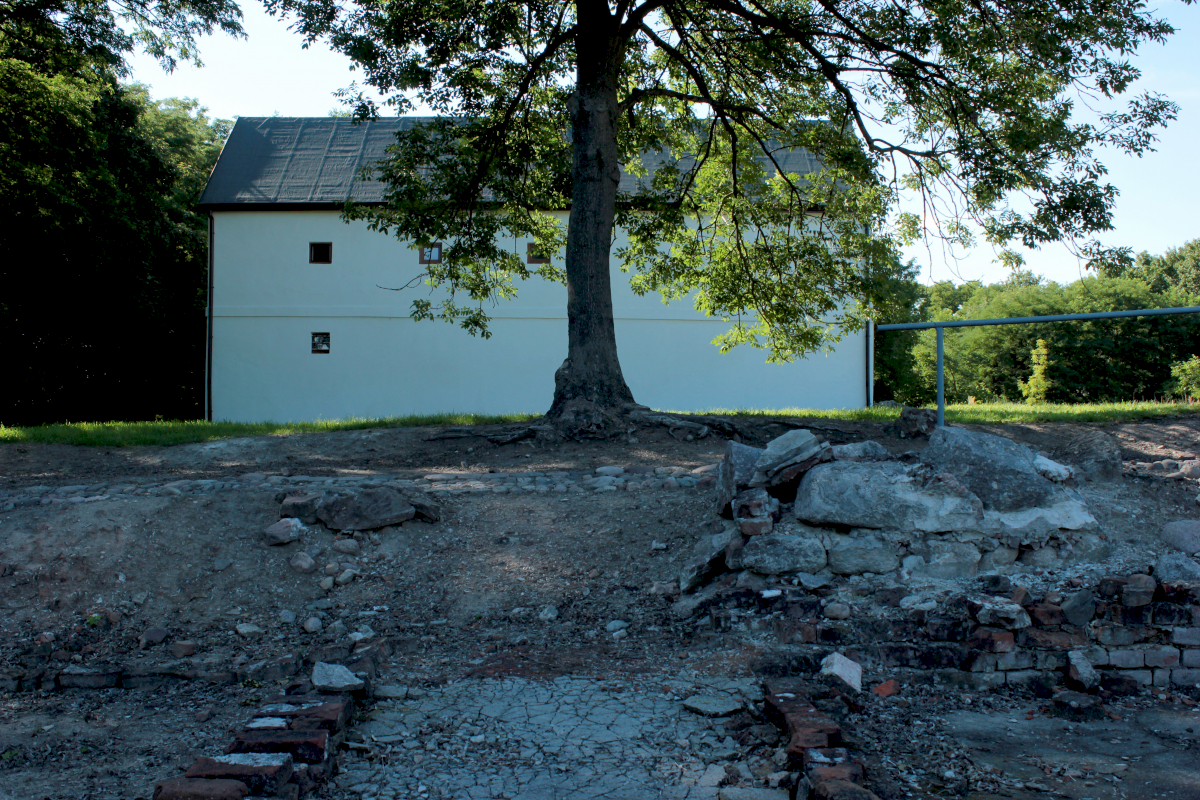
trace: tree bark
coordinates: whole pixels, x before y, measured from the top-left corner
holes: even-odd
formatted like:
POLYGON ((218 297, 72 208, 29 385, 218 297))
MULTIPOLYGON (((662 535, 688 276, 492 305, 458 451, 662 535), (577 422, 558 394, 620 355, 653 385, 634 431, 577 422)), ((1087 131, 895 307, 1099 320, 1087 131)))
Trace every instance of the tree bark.
POLYGON ((625 382, 617 355, 610 277, 610 259, 620 167, 617 140, 618 99, 617 90, 617 21, 610 15, 606 0, 578 0, 577 5, 581 31, 576 43, 577 85, 570 102, 573 139, 573 189, 566 248, 567 305, 569 342, 567 357, 555 373, 555 396, 548 416, 566 424, 574 435, 603 435, 613 417, 634 404, 633 396, 625 382))

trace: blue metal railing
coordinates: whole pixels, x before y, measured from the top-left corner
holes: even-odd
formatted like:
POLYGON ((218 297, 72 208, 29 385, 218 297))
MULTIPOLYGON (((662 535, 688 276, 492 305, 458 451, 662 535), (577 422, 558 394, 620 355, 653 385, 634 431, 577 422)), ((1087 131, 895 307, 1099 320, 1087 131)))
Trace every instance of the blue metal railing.
POLYGON ((883 332, 909 330, 936 329, 937 415, 937 427, 944 427, 944 364, 943 329, 950 328, 1055 322, 1063 322, 1196 313, 1200 313, 1200 306, 1158 309, 1149 309, 1073 314, 975 320, 951 320, 936 322, 902 323, 877 325, 874 330, 883 332))

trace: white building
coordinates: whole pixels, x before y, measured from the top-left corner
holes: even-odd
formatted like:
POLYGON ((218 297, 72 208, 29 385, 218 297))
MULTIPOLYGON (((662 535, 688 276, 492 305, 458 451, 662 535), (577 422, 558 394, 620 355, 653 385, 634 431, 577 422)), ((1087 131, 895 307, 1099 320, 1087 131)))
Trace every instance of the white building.
MULTIPOLYGON (((414 322, 408 315, 412 299, 428 288, 391 292, 423 271, 418 250, 358 223, 346 224, 339 215, 345 201, 378 202, 383 194, 379 184, 354 180, 360 168, 379 160, 405 119, 381 119, 359 124, 336 118, 239 118, 200 199, 210 216, 208 418, 239 421, 289 421, 447 412, 543 412, 552 402, 554 373, 567 352, 566 289, 536 278, 519 285, 519 298, 488 308, 493 336, 485 341, 445 322, 414 322)), ((764 352, 744 346, 722 355, 711 342, 728 324, 698 314, 687 301, 664 305, 658 296, 637 297, 624 274, 614 268, 612 280, 619 356, 626 381, 638 402, 660 410, 699 411, 715 408, 853 408, 868 405, 871 373, 869 331, 846 337, 833 351, 787 365, 766 364, 764 352)), ((528 242, 513 240, 514 251, 525 255, 528 242)))

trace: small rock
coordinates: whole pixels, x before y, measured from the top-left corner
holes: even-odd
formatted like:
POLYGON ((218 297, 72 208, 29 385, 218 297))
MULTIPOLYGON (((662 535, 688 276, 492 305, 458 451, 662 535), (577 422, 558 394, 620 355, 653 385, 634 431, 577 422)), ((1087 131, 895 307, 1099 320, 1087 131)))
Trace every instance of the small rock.
POLYGON ((320 618, 313 616, 305 620, 302 626, 305 631, 311 634, 319 633, 323 628, 323 624, 320 618))
POLYGON ((293 556, 289 561, 291 568, 297 572, 303 574, 308 574, 313 572, 317 569, 317 565, 314 559, 306 552, 300 551, 293 556))
POLYGON ((606 632, 613 633, 625 629, 629 627, 629 623, 623 620, 611 620, 606 626, 606 632))
POLYGON ((872 461, 887 460, 890 456, 889 452, 882 445, 870 440, 859 442, 832 446, 831 451, 832 459, 840 461, 872 461))
POLYGON ((1081 721, 1102 719, 1103 715, 1102 701, 1099 697, 1068 690, 1060 692, 1053 697, 1054 708, 1055 712, 1070 719, 1081 721))
POLYGON ((407 698, 409 693, 407 687, 403 686, 378 686, 373 689, 373 693, 374 697, 381 699, 403 700, 407 698))
POLYGON ((284 609, 279 612, 279 618, 282 623, 289 625, 295 624, 298 615, 293 611, 284 609))
POLYGON ((822 659, 820 674, 833 676, 838 678, 856 691, 861 691, 862 669, 860 665, 839 653, 833 653, 822 659))
POLYGON ((269 526, 263 532, 264 542, 268 545, 275 546, 288 544, 299 539, 301 534, 309 530, 298 518, 284 518, 269 526))
POLYGON ((628 637, 629 633, 627 629, 623 629, 612 632, 611 635, 612 639, 617 640, 622 640, 628 637))
POLYGON ((881 698, 886 698, 896 695, 900 689, 899 683, 895 679, 891 679, 872 688, 872 692, 877 696, 881 698))
POLYGON ((683 704, 684 708, 705 717, 727 717, 737 713, 742 710, 743 706, 742 702, 728 697, 705 695, 695 695, 684 699, 683 704))
POLYGON ((356 556, 361 553, 361 546, 358 541, 352 538, 341 538, 334 541, 331 546, 333 550, 349 555, 356 556))
POLYGON ((1129 575, 1128 580, 1122 590, 1122 605, 1129 607, 1141 607, 1149 604, 1152 600, 1157 584, 1154 578, 1148 575, 1140 574, 1129 575))
POLYGON ((323 662, 317 662, 314 667, 311 679, 314 689, 321 692, 359 691, 365 687, 365 683, 346 667, 342 665, 323 662))
POLYGON ((848 604, 840 602, 832 602, 825 606, 823 613, 826 618, 834 620, 843 620, 848 619, 851 615, 851 609, 848 604))
POLYGON ((244 638, 256 638, 260 636, 264 633, 263 629, 251 623, 240 623, 235 626, 235 630, 238 635, 244 638))
POLYGON ((602 466, 595 469, 595 473, 600 476, 615 477, 625 474, 625 470, 621 467, 613 466, 602 466))
POLYGON ((197 643, 190 641, 176 641, 171 644, 169 649, 173 657, 178 658, 184 658, 194 655, 197 649, 197 643))
POLYGON ((223 571, 231 566, 233 562, 227 558, 220 558, 214 560, 212 568, 213 572, 219 572, 223 571))
POLYGON ((325 577, 318 583, 319 587, 323 590, 328 591, 332 590, 335 584, 335 579, 332 577, 325 577))
POLYGON ((342 567, 336 562, 329 562, 323 569, 323 574, 329 576, 335 577, 341 571, 342 567))
POLYGON ((547 605, 541 609, 538 615, 538 620, 545 622, 549 622, 558 618, 558 612, 557 608, 551 605, 547 605))
POLYGON ((346 568, 335 578, 335 584, 343 586, 351 582, 361 574, 357 570, 350 568, 346 568))
MULTIPOLYGON (((1164 542, 1177 550, 1190 554, 1200 551, 1200 521, 1194 520, 1180 520, 1166 524, 1160 531, 1160 537, 1164 542)), ((1197 502, 1200 502, 1200 495, 1197 495, 1197 502)))
POLYGON ((1068 682, 1086 690, 1093 689, 1099 685, 1100 679, 1092 664, 1081 651, 1071 651, 1068 655, 1068 670, 1067 674, 1068 682))
POLYGON ((165 629, 160 627, 152 627, 143 632, 139 637, 139 649, 145 649, 150 646, 156 645, 161 643, 169 636, 169 632, 165 629))

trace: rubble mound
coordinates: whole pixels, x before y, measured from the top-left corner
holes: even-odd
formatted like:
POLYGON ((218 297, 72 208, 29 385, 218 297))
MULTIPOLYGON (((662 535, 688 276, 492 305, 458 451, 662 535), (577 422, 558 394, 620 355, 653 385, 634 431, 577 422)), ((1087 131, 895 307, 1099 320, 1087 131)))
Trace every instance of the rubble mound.
POLYGON ((1076 471, 1003 437, 959 428, 934 430, 923 453, 892 458, 882 446, 869 441, 831 447, 808 430, 792 430, 760 449, 730 441, 718 470, 716 510, 733 521, 704 539, 680 575, 680 590, 689 592, 726 570, 744 570, 763 575, 851 575, 897 573, 898 578, 960 579, 1013 564, 1034 568, 1106 557, 1109 547, 1097 533, 1097 521, 1073 488, 1076 471))

